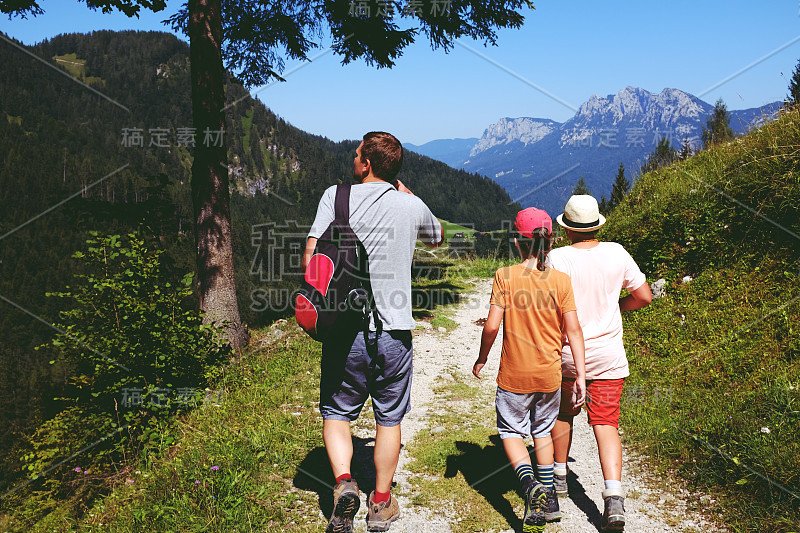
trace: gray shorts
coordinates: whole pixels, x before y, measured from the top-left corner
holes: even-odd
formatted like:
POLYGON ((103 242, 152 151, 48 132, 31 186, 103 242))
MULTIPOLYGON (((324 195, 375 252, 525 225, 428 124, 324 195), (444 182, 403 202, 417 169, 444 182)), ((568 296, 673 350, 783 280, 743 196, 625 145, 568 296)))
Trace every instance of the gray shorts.
POLYGON ((410 396, 413 370, 412 363, 413 356, 411 331, 402 330, 383 332, 375 343, 375 332, 369 332, 369 347, 365 341, 363 331, 349 338, 323 343, 320 392, 320 409, 323 419, 353 421, 357 419, 368 397, 372 397, 373 409, 376 422, 382 426, 395 426, 401 423, 404 416, 410 409, 410 396))
POLYGON ((524 394, 511 392, 498 387, 496 397, 497 428, 501 438, 515 437, 524 438, 530 435, 534 438, 541 438, 549 436, 554 425, 559 412, 561 394, 560 388, 554 392, 544 393, 537 392, 524 394))

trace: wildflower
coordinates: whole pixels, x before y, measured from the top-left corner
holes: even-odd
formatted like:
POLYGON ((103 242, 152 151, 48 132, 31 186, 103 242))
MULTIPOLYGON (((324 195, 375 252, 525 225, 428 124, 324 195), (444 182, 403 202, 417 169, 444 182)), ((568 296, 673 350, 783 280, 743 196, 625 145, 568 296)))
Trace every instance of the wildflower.
POLYGON ((195 483, 195 484, 199 484, 201 483, 200 480, 196 480, 195 483))
POLYGON ((76 467, 74 470, 74 471, 79 473, 81 472, 81 468, 80 467, 76 467))
POLYGON ((219 469, 219 467, 217 466, 213 466, 212 465, 211 470, 215 471, 219 469))
POLYGON ((768 434, 770 433, 770 429, 767 427, 763 427, 760 429, 761 433, 768 434))

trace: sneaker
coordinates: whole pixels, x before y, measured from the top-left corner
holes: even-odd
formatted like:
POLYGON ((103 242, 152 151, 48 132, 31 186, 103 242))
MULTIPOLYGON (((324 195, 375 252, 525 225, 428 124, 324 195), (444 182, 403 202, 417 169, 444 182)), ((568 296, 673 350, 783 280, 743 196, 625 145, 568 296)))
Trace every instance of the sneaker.
POLYGON ((624 500, 621 489, 605 489, 602 494, 604 499, 604 512, 601 521, 601 530, 607 532, 622 532, 625 526, 624 505, 624 500))
POLYGON ((360 501, 358 488, 355 480, 345 480, 336 484, 334 488, 334 508, 325 533, 353 533, 353 519, 360 506, 360 501))
POLYGON ((546 489, 547 495, 544 511, 544 517, 547 522, 558 521, 562 518, 562 514, 560 510, 558 499, 553 489, 546 489))
POLYGON ((377 503, 373 501, 374 495, 374 491, 369 495, 368 504, 367 531, 387 531, 393 521, 399 518, 399 505, 396 499, 391 495, 388 501, 377 503))
POLYGON ((567 474, 563 474, 565 475, 554 474, 554 482, 553 486, 555 494, 559 497, 566 497, 568 494, 567 474))
POLYGON ((547 500, 547 489, 540 483, 536 481, 532 481, 525 490, 525 514, 523 520, 523 533, 543 533, 546 525, 545 511, 547 500))

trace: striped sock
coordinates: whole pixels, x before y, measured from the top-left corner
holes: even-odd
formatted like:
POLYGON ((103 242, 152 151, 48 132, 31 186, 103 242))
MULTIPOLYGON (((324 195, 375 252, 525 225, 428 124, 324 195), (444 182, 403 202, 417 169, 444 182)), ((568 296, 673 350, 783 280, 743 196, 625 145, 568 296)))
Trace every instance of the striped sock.
POLYGON ((539 482, 547 488, 549 489, 553 489, 553 484, 554 464, 546 465, 537 465, 537 473, 536 477, 539 482))
POLYGON ((521 484, 524 489, 531 480, 534 479, 534 472, 531 464, 525 463, 520 463, 515 469, 515 473, 516 473, 521 484))

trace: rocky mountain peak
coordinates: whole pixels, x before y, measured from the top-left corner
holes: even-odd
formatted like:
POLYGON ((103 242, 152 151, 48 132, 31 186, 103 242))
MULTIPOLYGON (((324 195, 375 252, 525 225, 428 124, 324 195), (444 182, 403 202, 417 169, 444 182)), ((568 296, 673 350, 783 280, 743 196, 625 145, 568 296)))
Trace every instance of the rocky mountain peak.
POLYGON ((524 117, 519 118, 504 118, 489 126, 475 145, 471 148, 470 157, 500 144, 506 144, 517 141, 527 145, 540 140, 561 125, 553 120, 524 117))

